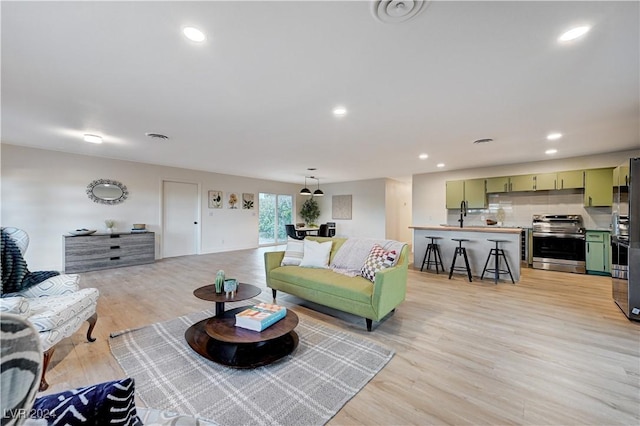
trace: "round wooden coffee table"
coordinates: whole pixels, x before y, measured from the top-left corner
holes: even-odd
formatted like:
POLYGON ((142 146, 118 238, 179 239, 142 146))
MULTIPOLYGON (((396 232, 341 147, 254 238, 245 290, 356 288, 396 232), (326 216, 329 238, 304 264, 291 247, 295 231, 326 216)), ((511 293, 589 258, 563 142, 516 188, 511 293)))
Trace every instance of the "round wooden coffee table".
POLYGON ((235 326, 235 314, 247 308, 247 306, 224 311, 224 302, 241 301, 257 296, 261 291, 258 287, 241 282, 234 297, 227 298, 224 294, 215 294, 215 285, 210 285, 199 288, 194 291, 194 295, 199 298, 216 302, 216 315, 198 322, 189 327, 185 333, 185 338, 192 349, 202 356, 215 362, 236 368, 253 368, 274 362, 293 352, 297 346, 299 339, 294 329, 298 323, 298 316, 288 309, 286 317, 261 332, 252 331, 235 326))

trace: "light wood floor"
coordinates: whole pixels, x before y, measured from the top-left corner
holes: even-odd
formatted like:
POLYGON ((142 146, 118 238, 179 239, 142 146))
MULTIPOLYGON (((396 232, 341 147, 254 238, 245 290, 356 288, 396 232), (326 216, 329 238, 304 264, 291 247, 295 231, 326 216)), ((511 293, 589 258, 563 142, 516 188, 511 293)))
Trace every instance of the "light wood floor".
MULTIPOLYGON (((381 323, 374 323, 374 332, 367 333, 364 320, 344 314, 333 316, 312 310, 292 296, 280 296, 277 300, 297 312, 392 347, 397 353, 387 366, 330 421, 331 425, 479 424, 586 425, 640 424, 640 324, 628 321, 612 301, 609 278, 525 269, 517 286, 502 281, 496 286, 490 281, 468 283, 460 274, 449 280, 442 274, 421 272, 410 269, 407 298, 394 314, 381 323)), ((193 289, 212 282, 216 270, 224 269, 227 275, 265 288, 260 298, 270 301, 270 290, 266 289, 263 265, 263 252, 270 249, 257 249, 207 255, 165 259, 154 264, 80 274, 82 287, 97 287, 100 291, 95 343, 87 343, 82 331, 58 344, 48 374, 50 393, 88 384, 124 377, 124 373, 110 353, 108 339, 111 332, 142 326, 211 307, 210 303, 193 297, 193 289)))

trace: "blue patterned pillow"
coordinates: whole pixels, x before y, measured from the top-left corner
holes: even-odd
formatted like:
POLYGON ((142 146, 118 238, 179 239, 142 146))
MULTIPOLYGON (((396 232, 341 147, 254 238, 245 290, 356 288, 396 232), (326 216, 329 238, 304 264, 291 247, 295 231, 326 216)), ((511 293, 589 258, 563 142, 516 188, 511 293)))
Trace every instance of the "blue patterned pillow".
POLYGON ((55 424, 82 425, 141 425, 136 413, 134 391, 134 381, 131 377, 115 381, 107 382, 63 392, 44 396, 36 399, 33 406, 32 412, 42 416, 49 425, 55 424))

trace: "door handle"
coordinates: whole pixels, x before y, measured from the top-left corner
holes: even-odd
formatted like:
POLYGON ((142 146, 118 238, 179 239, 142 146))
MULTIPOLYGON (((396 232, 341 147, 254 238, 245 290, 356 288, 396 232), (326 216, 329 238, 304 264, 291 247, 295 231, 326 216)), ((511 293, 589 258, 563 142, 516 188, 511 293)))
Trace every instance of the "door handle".
POLYGON ((194 224, 196 225, 199 223, 196 221, 194 221, 194 224))

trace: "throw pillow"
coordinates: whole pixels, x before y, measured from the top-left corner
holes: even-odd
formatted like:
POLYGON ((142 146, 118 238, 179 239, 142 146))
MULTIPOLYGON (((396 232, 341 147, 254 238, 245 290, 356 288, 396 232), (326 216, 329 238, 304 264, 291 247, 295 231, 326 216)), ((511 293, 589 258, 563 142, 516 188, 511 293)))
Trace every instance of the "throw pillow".
POLYGON ((328 268, 328 264, 333 241, 329 241, 322 243, 306 239, 304 241, 304 253, 303 258, 299 266, 313 268, 328 268))
POLYGON ((375 244, 372 248, 361 270, 361 275, 373 282, 375 278, 376 273, 383 269, 393 266, 396 260, 397 254, 395 250, 389 251, 385 251, 379 244, 375 244))
POLYGON ((131 377, 116 381, 112 381, 45 396, 36 399, 33 406, 32 413, 41 414, 41 418, 45 418, 49 424, 88 425, 104 424, 117 425, 141 425, 136 412, 134 392, 134 381, 131 377))
POLYGON ((297 266, 301 263, 303 256, 304 251, 304 247, 303 240, 298 240, 288 237, 287 245, 283 259, 280 266, 297 266))

